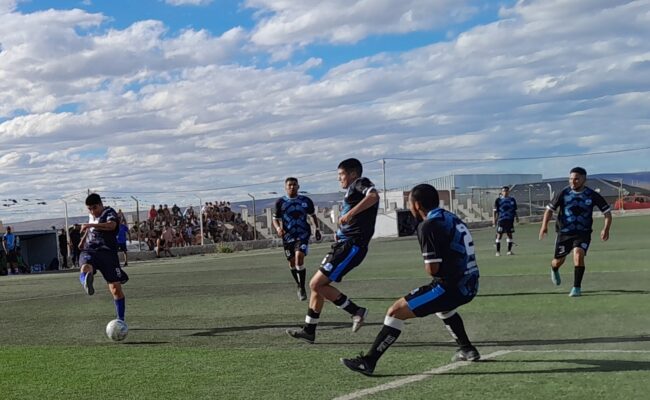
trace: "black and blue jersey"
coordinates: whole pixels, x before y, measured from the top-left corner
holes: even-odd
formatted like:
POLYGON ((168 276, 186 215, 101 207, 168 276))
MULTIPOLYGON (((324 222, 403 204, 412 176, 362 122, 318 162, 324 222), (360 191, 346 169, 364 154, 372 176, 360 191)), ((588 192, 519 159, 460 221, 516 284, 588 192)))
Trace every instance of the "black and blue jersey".
MULTIPOLYGON (((479 272, 475 254, 475 249, 472 237, 466 225, 454 214, 441 208, 437 208, 428 212, 427 219, 418 225, 417 234, 425 264, 439 263, 439 268, 434 277, 442 280, 445 284, 465 286, 465 282, 474 281, 478 278, 479 272)), ((475 290, 472 285, 470 285, 468 290, 475 290)), ((471 292, 465 295, 472 295, 471 292)))
POLYGON ((513 221, 517 215, 517 203, 514 197, 507 196, 509 197, 500 197, 495 200, 494 206, 494 210, 492 210, 498 214, 498 221, 502 221, 507 220, 513 221))
POLYGON ((308 216, 315 214, 315 208, 311 199, 303 195, 299 195, 294 198, 283 196, 276 201, 273 217, 282 221, 284 233, 283 240, 286 244, 299 240, 304 243, 308 243, 311 233, 311 227, 308 221, 308 216))
POLYGON ((101 214, 98 218, 94 218, 91 214, 89 217, 89 223, 98 223, 115 222, 115 229, 111 231, 104 231, 93 228, 89 228, 89 229, 84 246, 84 251, 113 251, 117 252, 117 234, 119 230, 119 219, 115 210, 110 207, 105 207, 101 214))
POLYGON ((611 208, 603 197, 592 189, 585 186, 581 191, 577 192, 568 187, 557 193, 551 203, 546 206, 549 210, 558 212, 556 224, 556 231, 565 234, 569 234, 592 233, 593 216, 592 216, 594 207, 597 207, 603 213, 611 212, 611 208))
MULTIPOLYGON (((346 224, 340 226, 336 233, 337 237, 339 241, 352 241, 356 244, 364 246, 369 243, 374 233, 376 218, 379 206, 379 201, 372 206, 360 213, 356 215, 346 224)), ((347 189, 344 199, 341 215, 345 215, 347 213, 364 199, 369 192, 376 191, 373 183, 367 178, 362 177, 355 180, 347 189)))

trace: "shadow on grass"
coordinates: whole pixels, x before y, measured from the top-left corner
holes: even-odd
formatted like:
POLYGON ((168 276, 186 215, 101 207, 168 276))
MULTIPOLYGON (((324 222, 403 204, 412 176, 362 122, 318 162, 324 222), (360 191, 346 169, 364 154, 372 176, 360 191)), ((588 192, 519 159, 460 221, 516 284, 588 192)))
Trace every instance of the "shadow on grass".
MULTIPOLYGON (((589 344, 610 344, 629 343, 650 342, 650 336, 646 335, 641 335, 637 336, 625 336, 603 337, 581 338, 545 339, 502 340, 490 341, 492 340, 472 341, 476 346, 505 347, 538 346, 545 346, 568 345, 576 344, 580 345, 589 344)), ((457 347, 456 343, 451 342, 399 342, 394 345, 397 347, 457 347)))
POLYGON ((570 373, 609 372, 642 371, 646 371, 650 370, 650 361, 614 360, 592 359, 568 359, 557 360, 549 359, 547 360, 490 360, 501 365, 512 365, 514 370, 502 371, 452 371, 443 373, 439 375, 506 375, 510 374, 515 375, 527 374, 570 373), (550 363, 577 364, 577 366, 568 367, 552 367, 540 369, 526 369, 524 366, 534 364, 548 364, 550 363))
MULTIPOLYGON (((499 297, 522 296, 553 295, 559 295, 566 296, 568 293, 568 291, 561 291, 563 292, 555 291, 546 291, 542 292, 526 292, 504 293, 500 293, 480 294, 476 297, 499 297)), ((582 292, 582 296, 609 295, 643 294, 650 294, 650 291, 644 290, 636 290, 614 289, 609 290, 590 290, 582 292)))
MULTIPOLYGON (((187 336, 201 337, 202 336, 217 336, 221 334, 225 334, 235 332, 250 332, 269 329, 284 329, 299 328, 303 325, 299 323, 267 324, 269 325, 252 325, 236 326, 220 327, 208 329, 204 328, 132 328, 131 331, 198 331, 187 336)), ((319 325, 319 331, 323 331, 341 329, 350 329, 352 323, 348 322, 321 322, 319 325)), ((364 323, 364 326, 383 326, 383 323, 364 323)))

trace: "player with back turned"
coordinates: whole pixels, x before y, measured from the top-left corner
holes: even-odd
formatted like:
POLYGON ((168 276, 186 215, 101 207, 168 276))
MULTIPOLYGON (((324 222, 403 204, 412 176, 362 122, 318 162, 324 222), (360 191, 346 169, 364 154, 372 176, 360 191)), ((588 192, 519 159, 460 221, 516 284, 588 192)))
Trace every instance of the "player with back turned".
POLYGON ((609 238, 609 233, 612 221, 611 208, 603 197, 598 193, 585 185, 587 177, 586 169, 579 167, 574 167, 570 172, 569 181, 570 185, 557 193, 545 212, 539 234, 539 240, 543 239, 547 232, 549 223, 554 211, 557 211, 556 230, 557 234, 554 257, 551 262, 551 279, 554 284, 559 286, 561 282, 559 271, 567 255, 573 251, 574 271, 574 282, 569 297, 581 297, 581 285, 585 270, 585 257, 590 246, 593 221, 593 210, 596 206, 604 215, 604 226, 600 234, 601 239, 606 242, 609 238))
POLYGON ((360 307, 330 283, 335 282, 341 282, 344 276, 361 263, 367 254, 369 243, 374 233, 376 219, 378 208, 379 196, 373 184, 369 179, 362 176, 363 168, 359 160, 351 158, 343 161, 338 165, 338 179, 342 188, 346 190, 343 204, 342 215, 339 220, 339 228, 336 234, 337 241, 333 244, 331 250, 322 261, 320 269, 316 272, 310 281, 311 292, 308 310, 303 328, 286 330, 289 336, 311 343, 315 340, 316 330, 324 303, 326 299, 351 315, 352 319, 352 331, 357 333, 368 313, 366 308, 360 307))
POLYGON ((391 345, 395 343, 404 327, 404 321, 408 319, 419 318, 434 314, 441 319, 459 347, 451 361, 479 361, 480 355, 468 338, 463 321, 457 312, 457 308, 471 301, 477 295, 479 284, 479 272, 476 260, 473 239, 466 225, 454 214, 439 207, 439 194, 433 186, 426 184, 421 184, 412 188, 409 199, 409 207, 412 214, 422 222, 418 225, 417 234, 424 262, 425 272, 434 279, 430 284, 417 288, 395 302, 388 310, 384 320, 384 324, 367 354, 351 359, 341 359, 342 363, 350 370, 371 376, 379 359, 391 345))
POLYGON ((308 215, 312 218, 315 229, 315 240, 320 240, 321 236, 313 202, 309 197, 298 194, 299 186, 297 178, 289 177, 285 181, 285 190, 287 194, 276 201, 273 216, 273 225, 278 235, 282 238, 285 255, 289 263, 290 271, 298 287, 298 298, 302 301, 307 299, 305 284, 306 280, 306 270, 304 264, 305 257, 308 253, 309 241, 311 234, 311 227, 308 221, 308 215))

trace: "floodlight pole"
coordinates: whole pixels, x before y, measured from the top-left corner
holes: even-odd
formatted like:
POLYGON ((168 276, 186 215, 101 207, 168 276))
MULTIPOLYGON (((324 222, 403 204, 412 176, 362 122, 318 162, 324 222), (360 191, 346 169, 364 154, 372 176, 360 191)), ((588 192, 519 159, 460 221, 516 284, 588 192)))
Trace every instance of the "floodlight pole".
POLYGON ((254 239, 256 242, 257 238, 256 221, 256 205, 255 198, 252 194, 248 193, 248 196, 252 198, 253 214, 253 229, 254 239))
POLYGON ((528 185, 528 189, 529 205, 529 217, 532 217, 532 200, 531 189, 533 185, 528 185))
POLYGON ((199 199, 199 205, 198 209, 199 215, 200 225, 201 245, 202 247, 204 244, 204 239, 203 220, 202 204, 203 204, 201 197, 195 194, 193 195, 199 199))
POLYGON ((386 187, 386 161, 382 157, 381 161, 382 167, 383 183, 383 187, 384 207, 384 214, 388 214, 388 203, 386 187))
MULTIPOLYGON (((144 237, 142 234, 139 217, 139 201, 136 197, 132 196, 131 197, 136 203, 136 223, 138 235, 138 245, 139 251, 142 251, 142 244, 140 239, 141 235, 144 239, 144 237)), ((128 226, 128 221, 127 223, 127 228, 128 226)))

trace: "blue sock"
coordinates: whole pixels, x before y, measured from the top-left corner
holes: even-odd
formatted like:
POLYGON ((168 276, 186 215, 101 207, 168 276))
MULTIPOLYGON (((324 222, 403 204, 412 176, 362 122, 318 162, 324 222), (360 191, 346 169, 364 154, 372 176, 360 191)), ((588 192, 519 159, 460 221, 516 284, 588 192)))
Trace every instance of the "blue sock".
POLYGON ((81 272, 79 278, 82 285, 84 284, 85 279, 87 272, 81 272))
POLYGON ((124 297, 120 299, 114 299, 115 306, 117 315, 117 319, 119 319, 123 321, 125 320, 125 299, 124 297))

